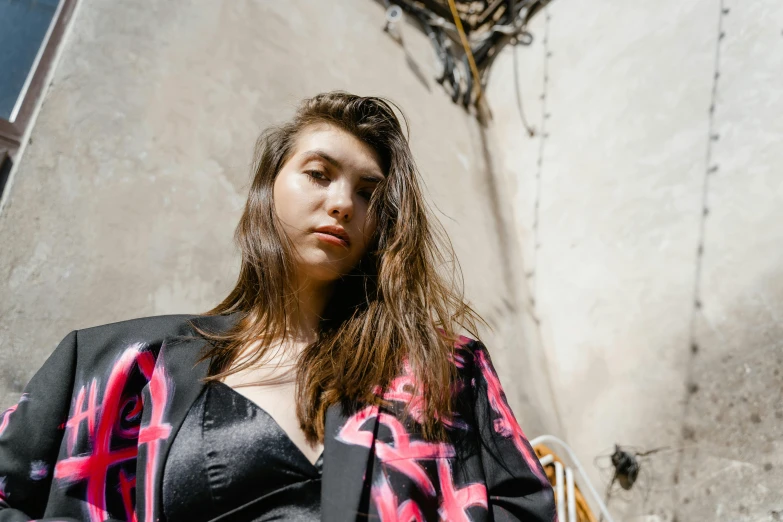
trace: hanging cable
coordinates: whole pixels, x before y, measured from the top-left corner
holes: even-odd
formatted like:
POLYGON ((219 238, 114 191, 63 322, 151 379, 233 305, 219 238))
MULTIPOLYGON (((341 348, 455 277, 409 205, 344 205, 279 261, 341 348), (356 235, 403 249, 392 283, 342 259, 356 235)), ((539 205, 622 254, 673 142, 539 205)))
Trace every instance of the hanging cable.
POLYGON ((515 92, 518 110, 521 122, 530 137, 534 137, 536 133, 534 128, 529 124, 525 115, 522 102, 521 91, 521 86, 519 85, 518 70, 517 49, 515 45, 513 48, 513 66, 515 92))
MULTIPOLYGON (((453 102, 463 105, 466 109, 471 105, 475 106, 480 121, 487 122, 493 118, 483 90, 483 79, 487 79, 489 68, 502 49, 508 44, 529 46, 534 38, 526 29, 529 22, 550 0, 432 0, 381 0, 386 8, 397 7, 418 20, 436 52, 437 60, 435 78, 451 96, 453 102), (462 55, 459 54, 458 47, 462 47, 462 55)), ((524 122, 529 135, 533 129, 524 122)), ((524 115, 520 109, 522 120, 524 115)))
POLYGON ((476 87, 476 105, 478 105, 482 95, 481 83, 479 73, 471 49, 455 4, 455 0, 448 0, 454 21, 469 63, 476 87))

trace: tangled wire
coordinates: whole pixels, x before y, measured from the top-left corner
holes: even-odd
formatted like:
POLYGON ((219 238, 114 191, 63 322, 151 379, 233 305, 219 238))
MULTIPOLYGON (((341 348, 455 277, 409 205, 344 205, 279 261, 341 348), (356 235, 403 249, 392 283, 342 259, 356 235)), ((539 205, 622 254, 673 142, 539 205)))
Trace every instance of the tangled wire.
POLYGON ((491 65, 503 47, 508 44, 530 45, 534 39, 527 29, 528 22, 550 0, 393 0, 383 0, 387 10, 398 7, 418 21, 434 48, 438 65, 436 79, 450 94, 453 102, 462 104, 466 108, 479 101, 491 65))

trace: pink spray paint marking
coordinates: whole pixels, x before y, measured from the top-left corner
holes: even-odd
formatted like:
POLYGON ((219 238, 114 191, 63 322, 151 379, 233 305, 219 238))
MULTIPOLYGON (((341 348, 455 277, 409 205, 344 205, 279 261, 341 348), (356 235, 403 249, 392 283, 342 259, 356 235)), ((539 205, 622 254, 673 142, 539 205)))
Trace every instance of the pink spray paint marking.
POLYGON ((82 421, 87 420, 87 431, 89 439, 92 440, 95 432, 95 421, 98 415, 97 396, 98 383, 96 378, 92 379, 87 391, 83 385, 78 392, 73 414, 67 421, 65 426, 68 431, 67 446, 68 455, 72 455, 82 421), (89 395, 87 407, 84 407, 85 394, 89 395))
POLYGON ((88 513, 91 522, 100 522, 109 517, 106 508, 106 497, 107 475, 110 467, 125 461, 137 458, 138 447, 130 447, 113 451, 110 446, 113 431, 120 413, 120 401, 129 376, 135 364, 150 355, 140 357, 143 346, 140 342, 125 350, 112 368, 107 380, 101 408, 97 408, 92 396, 98 385, 96 380, 90 386, 90 397, 87 408, 82 411, 85 391, 83 387, 77 396, 77 407, 74 416, 66 423, 66 427, 72 431, 68 433, 75 440, 73 433, 78 431, 81 422, 86 421, 92 442, 92 453, 88 455, 68 458, 57 463, 55 467, 54 478, 67 481, 86 481, 88 513))
MULTIPOLYGON (((114 435, 127 439, 138 439, 140 427, 141 416, 143 409, 143 401, 140 393, 129 397, 124 401, 119 410, 121 413, 118 417, 116 422, 114 435)), ((152 375, 156 361, 154 356, 149 350, 138 354, 137 363, 142 374, 148 382, 152 375)))
POLYGON ((49 464, 44 461, 40 460, 36 460, 31 462, 30 473, 29 475, 31 480, 35 481, 39 481, 44 479, 48 476, 49 472, 49 464))
POLYGON ((143 407, 142 399, 138 394, 130 397, 124 402, 120 408, 120 412, 127 412, 118 417, 115 427, 115 435, 125 439, 138 439, 139 432, 140 428, 139 423, 143 407))
POLYGON ((466 356, 470 356, 470 351, 468 347, 469 344, 474 341, 474 340, 465 336, 460 335, 455 345, 455 350, 453 356, 453 362, 457 368, 461 369, 465 367, 466 356))
POLYGON ((376 453, 382 462, 404 474, 415 483, 418 487, 432 496, 436 494, 435 489, 425 471, 415 460, 432 459, 455 456, 455 451, 452 445, 444 443, 433 443, 418 441, 410 441, 410 437, 402 423, 395 417, 381 412, 379 416, 379 421, 388 427, 392 433, 394 441, 394 447, 381 441, 376 441, 376 453))
POLYGON ((18 403, 5 410, 4 412, 0 414, 0 437, 6 429, 9 423, 11 415, 14 411, 16 411, 19 405, 20 404, 28 399, 28 394, 23 392, 18 403))
POLYGON ((145 351, 140 353, 137 359, 137 363, 141 372, 148 381, 151 379, 156 363, 156 359, 153 353, 149 351, 145 351))
POLYGON ((164 414, 170 397, 171 387, 161 360, 159 360, 153 371, 149 384, 151 403, 151 414, 149 424, 140 428, 138 444, 147 444, 147 460, 145 472, 145 522, 155 522, 154 510, 155 502, 155 487, 154 480, 157 470, 158 452, 160 448, 160 442, 168 438, 171 432, 171 425, 163 421, 164 414))
MULTIPOLYGON (((412 418, 420 424, 424 424, 424 416, 426 405, 425 398, 408 362, 406 359, 403 363, 403 373, 392 380, 383 396, 384 399, 403 403, 407 405, 407 410, 412 418)), ((465 422, 458 419, 451 418, 440 420, 443 424, 451 428, 467 429, 468 425, 465 422)), ((381 394, 381 389, 379 385, 374 390, 377 396, 381 394)), ((451 392, 455 395, 459 390, 459 385, 451 392)))
POLYGON ((476 358, 481 369, 483 376, 487 383, 488 394, 490 406, 499 416, 494 422, 494 430, 504 437, 512 439, 517 449, 530 469, 542 483, 549 487, 549 482, 543 472, 537 457, 533 453, 532 448, 527 444, 525 434, 515 418, 507 402, 498 377, 494 371, 484 351, 476 351, 476 358))
POLYGON ((452 522, 471 522, 465 510, 472 506, 478 506, 488 509, 488 502, 486 486, 481 483, 474 483, 459 489, 455 488, 452 471, 448 462, 444 459, 439 459, 437 465, 442 499, 439 513, 441 520, 452 522))
MULTIPOLYGON (((459 335, 453 345, 455 349, 454 353, 452 355, 451 359, 457 368, 464 368, 465 358, 463 354, 466 350, 467 345, 474 341, 474 340, 468 337, 461 335, 459 335)), ((436 328, 441 334, 445 334, 445 331, 441 328, 436 328)))
POLYGON ((373 433, 369 431, 362 431, 360 428, 364 425, 367 420, 377 417, 379 409, 378 406, 368 406, 351 416, 342 427, 336 438, 342 442, 349 444, 358 445, 370 448, 373 441, 373 433))
POLYGON ((382 463, 397 470, 405 475, 421 489, 433 497, 436 493, 435 488, 424 469, 416 460, 421 460, 451 457, 455 455, 454 447, 446 443, 434 443, 419 441, 411 441, 410 437, 403 424, 394 416, 384 413, 379 413, 378 406, 368 406, 349 418, 338 434, 337 439, 348 444, 360 445, 369 448, 373 443, 373 432, 359 430, 368 419, 375 417, 391 431, 393 439, 393 445, 379 440, 375 440, 375 453, 382 463))
POLYGON ((413 500, 409 499, 400 504, 396 496, 389 485, 384 474, 381 472, 381 478, 373 486, 371 490, 372 497, 378 511, 379 517, 381 522, 423 522, 425 519, 419 507, 413 500))
POLYGON ((2 417, 2 421, 0 421, 0 435, 2 435, 8 425, 11 414, 18 408, 18 404, 12 406, 3 412, 2 417))
POLYGON ((137 522, 137 518, 132 501, 132 491, 135 490, 136 484, 136 480, 135 476, 130 476, 126 474, 124 470, 120 470, 119 477, 119 487, 127 522, 137 522))

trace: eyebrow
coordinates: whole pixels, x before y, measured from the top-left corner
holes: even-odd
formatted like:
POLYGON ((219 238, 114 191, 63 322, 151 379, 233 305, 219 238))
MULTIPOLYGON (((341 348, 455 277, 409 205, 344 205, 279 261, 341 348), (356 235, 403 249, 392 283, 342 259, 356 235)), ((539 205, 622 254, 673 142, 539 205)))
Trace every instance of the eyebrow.
MULTIPOLYGON (((319 149, 315 149, 302 153, 308 161, 315 158, 320 158, 337 168, 341 168, 342 166, 341 162, 324 151, 319 149)), ((374 175, 363 175, 359 178, 364 182, 378 183, 383 182, 385 178, 374 175)))

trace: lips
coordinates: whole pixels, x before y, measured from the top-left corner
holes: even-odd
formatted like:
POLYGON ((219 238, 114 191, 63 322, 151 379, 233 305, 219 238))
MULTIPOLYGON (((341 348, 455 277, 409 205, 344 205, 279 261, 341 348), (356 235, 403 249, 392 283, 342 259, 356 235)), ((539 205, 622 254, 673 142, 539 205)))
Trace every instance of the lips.
POLYGON ((341 240, 347 245, 351 243, 347 233, 343 227, 331 225, 317 227, 314 231, 315 232, 332 236, 341 240))

